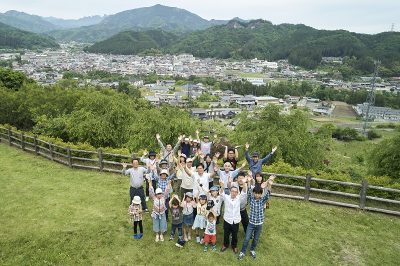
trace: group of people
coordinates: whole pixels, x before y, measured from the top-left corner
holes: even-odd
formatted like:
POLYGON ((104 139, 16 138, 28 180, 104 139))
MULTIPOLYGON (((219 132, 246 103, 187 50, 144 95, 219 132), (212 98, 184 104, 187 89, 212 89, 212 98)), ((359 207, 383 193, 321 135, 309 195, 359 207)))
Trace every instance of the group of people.
POLYGON ((223 158, 223 168, 219 167, 217 162, 221 154, 217 152, 212 155, 213 143, 207 135, 200 141, 198 129, 196 133, 197 139, 180 135, 174 147, 170 144, 164 145, 158 133, 156 138, 160 146, 159 160, 155 151, 145 152, 141 158, 132 158, 132 168, 127 169, 127 164, 123 164, 123 174, 130 176, 130 205, 128 211, 133 224, 134 238, 140 240, 143 236, 143 213, 148 212, 147 202, 150 198, 154 201, 151 213, 156 242, 164 241, 164 235, 167 230, 167 224, 170 219, 171 227, 169 240, 174 240, 177 233, 176 246, 183 247, 186 242, 191 241, 193 229, 196 236, 196 242, 204 245, 204 251, 216 250, 217 226, 220 222, 220 215, 223 219, 223 245, 220 252, 223 252, 230 246, 240 260, 244 257, 251 237, 253 239, 250 249, 251 257, 256 258, 255 250, 263 226, 265 208, 275 176, 270 176, 266 181, 262 173, 262 165, 270 160, 277 148, 273 148, 267 156, 263 158, 255 151, 250 158, 249 151, 249 144, 245 143, 245 157, 249 167, 249 171, 243 171, 246 163, 238 167, 239 154, 238 150, 239 146, 232 148, 225 147, 223 158), (245 232, 245 239, 239 254, 238 245, 238 235, 240 222, 245 232), (214 184, 215 176, 219 178, 218 185, 214 184), (249 204, 250 214, 246 211, 249 204))

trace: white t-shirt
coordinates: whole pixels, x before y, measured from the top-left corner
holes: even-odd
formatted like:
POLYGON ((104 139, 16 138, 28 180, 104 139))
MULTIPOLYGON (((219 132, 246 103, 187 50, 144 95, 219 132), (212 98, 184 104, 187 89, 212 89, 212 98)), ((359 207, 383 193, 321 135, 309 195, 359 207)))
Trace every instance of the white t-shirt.
POLYGON ((195 197, 199 195, 200 194, 206 194, 209 190, 209 180, 210 174, 204 172, 201 176, 196 172, 192 174, 193 182, 193 193, 195 197), (203 186, 201 187, 200 188, 200 183, 203 186))

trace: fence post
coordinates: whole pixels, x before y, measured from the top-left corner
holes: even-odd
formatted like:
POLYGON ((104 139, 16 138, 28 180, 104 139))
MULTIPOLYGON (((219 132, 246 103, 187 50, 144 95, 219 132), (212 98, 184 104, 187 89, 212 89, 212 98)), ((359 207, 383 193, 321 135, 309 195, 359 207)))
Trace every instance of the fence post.
POLYGON ((99 170, 102 171, 103 171, 103 154, 101 149, 99 149, 98 152, 99 166, 99 170))
POLYGON ((306 176, 305 189, 304 199, 308 201, 310 196, 311 180, 312 177, 311 174, 307 174, 306 176))
POLYGON ((20 142, 21 140, 21 149, 24 150, 25 150, 25 146, 24 135, 21 131, 20 139, 21 138, 20 142))
POLYGON ((9 145, 11 146, 12 145, 11 138, 11 131, 9 127, 8 129, 8 137, 9 145))
POLYGON ((367 180, 363 180, 361 185, 362 185, 360 193, 360 203, 359 205, 360 209, 364 209, 366 205, 366 199, 368 186, 368 182, 367 180))
POLYGON ((68 162, 68 166, 72 168, 72 164, 71 151, 69 147, 67 149, 68 162))
POLYGON ((34 146, 35 152, 38 156, 39 152, 39 148, 37 142, 37 138, 38 137, 34 136, 34 146))
POLYGON ((54 157, 53 146, 51 142, 49 142, 49 149, 51 160, 55 161, 54 160, 54 157))

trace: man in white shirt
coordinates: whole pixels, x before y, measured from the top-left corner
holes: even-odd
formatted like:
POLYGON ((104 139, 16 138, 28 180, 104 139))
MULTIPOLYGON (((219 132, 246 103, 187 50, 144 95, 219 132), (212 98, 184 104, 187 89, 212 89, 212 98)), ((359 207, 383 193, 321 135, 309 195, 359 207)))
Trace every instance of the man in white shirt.
MULTIPOLYGON (((232 185, 230 189, 230 194, 228 195, 224 193, 224 183, 220 180, 220 185, 221 187, 220 192, 223 198, 225 205, 223 219, 224 217, 224 223, 223 227, 224 231, 224 242, 220 252, 224 252, 229 246, 230 239, 230 235, 232 235, 232 239, 231 246, 235 254, 238 253, 237 243, 238 239, 237 237, 239 228, 239 224, 241 220, 240 209, 240 199, 239 195, 239 189, 237 185, 232 185)), ((246 191, 242 191, 241 193, 247 193, 247 188, 246 191)))
POLYGON ((188 175, 190 175, 193 179, 193 193, 194 197, 198 197, 201 194, 207 194, 209 190, 209 178, 213 177, 215 173, 214 171, 211 171, 211 173, 206 173, 204 170, 204 164, 200 164, 196 166, 197 172, 194 172, 190 171, 186 166, 185 170, 188 175))

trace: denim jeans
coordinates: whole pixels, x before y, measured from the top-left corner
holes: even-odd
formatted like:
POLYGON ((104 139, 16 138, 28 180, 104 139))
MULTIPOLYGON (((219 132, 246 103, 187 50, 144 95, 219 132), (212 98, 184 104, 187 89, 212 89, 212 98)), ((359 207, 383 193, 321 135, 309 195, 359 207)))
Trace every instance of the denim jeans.
POLYGON ((181 223, 179 224, 172 224, 171 231, 171 236, 174 237, 176 229, 178 231, 178 235, 179 239, 182 239, 182 230, 183 224, 181 223))
POLYGON ((242 247, 241 252, 246 253, 247 247, 251 237, 254 233, 254 237, 250 248, 251 251, 255 251, 259 237, 261 233, 263 224, 257 225, 255 225, 251 223, 249 223, 247 229, 244 242, 242 247))

